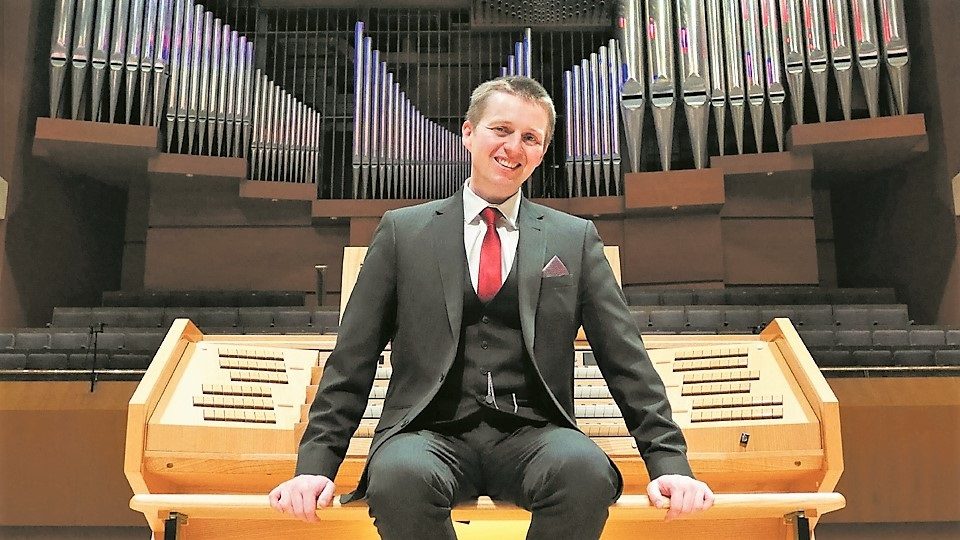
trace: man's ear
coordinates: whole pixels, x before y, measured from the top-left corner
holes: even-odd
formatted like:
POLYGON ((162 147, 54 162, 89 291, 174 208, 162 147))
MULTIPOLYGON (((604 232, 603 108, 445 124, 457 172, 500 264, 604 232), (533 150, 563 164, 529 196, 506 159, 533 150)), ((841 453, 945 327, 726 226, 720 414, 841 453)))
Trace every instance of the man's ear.
POLYGON ((462 142, 463 146, 469 150, 471 149, 470 140, 475 127, 472 124, 469 120, 465 120, 461 126, 462 142))

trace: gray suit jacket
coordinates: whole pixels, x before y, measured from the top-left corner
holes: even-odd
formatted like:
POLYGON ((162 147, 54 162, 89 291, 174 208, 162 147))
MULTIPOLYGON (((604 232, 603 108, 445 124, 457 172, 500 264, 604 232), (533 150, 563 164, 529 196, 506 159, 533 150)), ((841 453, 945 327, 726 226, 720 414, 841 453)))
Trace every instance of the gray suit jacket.
MULTIPOLYGON (((410 424, 435 396, 457 354, 463 306, 464 261, 462 193, 449 198, 385 213, 374 236, 342 319, 336 346, 327 361, 299 451, 296 474, 318 474, 334 478, 343 460, 351 438, 363 414, 382 349, 392 340, 391 361, 393 372, 370 451, 371 456, 383 442, 410 424)), ((575 430, 573 389, 574 339, 582 324, 602 373, 643 458, 651 478, 670 473, 692 475, 685 454, 685 439, 672 419, 663 384, 650 361, 603 250, 597 231, 593 223, 523 199, 519 211, 518 269, 520 313, 523 338, 538 377, 556 410, 551 415, 575 430), (570 272, 562 277, 542 277, 542 269, 556 255, 570 272)), ((364 493, 365 470, 357 494, 364 493)))

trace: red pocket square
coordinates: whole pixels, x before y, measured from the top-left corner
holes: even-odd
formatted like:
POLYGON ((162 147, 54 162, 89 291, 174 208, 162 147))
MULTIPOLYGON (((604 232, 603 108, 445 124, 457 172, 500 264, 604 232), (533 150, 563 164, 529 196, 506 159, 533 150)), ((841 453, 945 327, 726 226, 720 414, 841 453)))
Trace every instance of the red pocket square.
POLYGON ((557 256, 554 256, 542 270, 542 277, 560 277, 569 275, 567 268, 557 256))

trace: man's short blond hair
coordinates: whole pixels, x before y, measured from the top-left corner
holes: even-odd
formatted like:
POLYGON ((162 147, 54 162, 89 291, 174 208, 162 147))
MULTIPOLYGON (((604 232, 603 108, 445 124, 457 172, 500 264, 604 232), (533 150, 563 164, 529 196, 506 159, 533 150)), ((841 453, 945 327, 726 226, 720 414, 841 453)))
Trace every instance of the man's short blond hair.
POLYGON ((548 114, 548 123, 544 145, 548 144, 552 139, 556 118, 556 114, 553 101, 543 86, 537 81, 531 78, 523 76, 504 76, 484 82, 475 89, 471 95, 469 107, 466 114, 466 120, 476 126, 482 117, 488 100, 495 92, 504 92, 540 105, 548 114))

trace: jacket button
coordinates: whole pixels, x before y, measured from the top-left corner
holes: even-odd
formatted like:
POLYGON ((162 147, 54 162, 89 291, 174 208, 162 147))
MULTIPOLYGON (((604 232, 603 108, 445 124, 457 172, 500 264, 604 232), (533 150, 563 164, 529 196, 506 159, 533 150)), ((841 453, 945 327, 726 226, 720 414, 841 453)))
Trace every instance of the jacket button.
POLYGON ((488 348, 488 344, 486 341, 482 341, 481 343, 481 347, 482 349, 486 349, 488 348))
POLYGON ((489 323, 489 319, 490 320, 488 316, 484 315, 483 317, 482 315, 481 321, 484 323, 489 323))
POLYGON ((439 382, 442 383, 444 382, 445 378, 445 374, 441 374, 439 378, 439 382))

